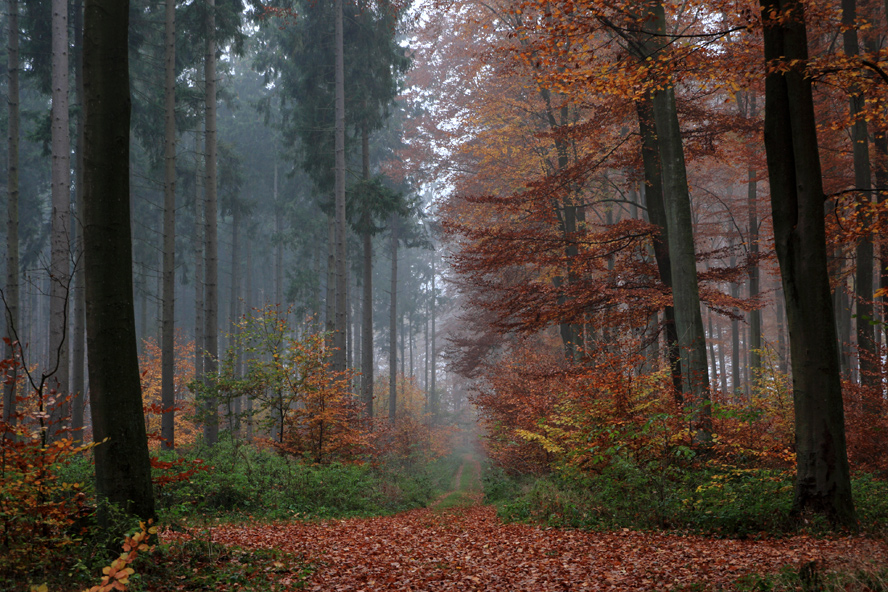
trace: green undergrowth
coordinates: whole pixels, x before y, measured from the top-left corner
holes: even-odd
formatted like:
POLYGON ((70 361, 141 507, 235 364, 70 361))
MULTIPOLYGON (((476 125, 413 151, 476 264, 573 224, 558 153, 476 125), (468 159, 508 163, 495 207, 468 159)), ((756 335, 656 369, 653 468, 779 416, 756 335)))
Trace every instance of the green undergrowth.
MULTIPOLYGON (((450 457, 424 462, 421 456, 382 459, 374 463, 314 465, 280 454, 273 450, 258 448, 228 440, 219 443, 211 449, 198 449, 185 453, 184 457, 172 452, 160 453, 161 461, 201 458, 206 470, 199 470, 184 480, 154 487, 159 523, 169 526, 199 524, 207 520, 268 520, 341 518, 390 514, 427 505, 443 492, 450 489, 449 481, 459 460, 450 457)), ((90 483, 92 470, 88 459, 67 467, 64 477, 73 481, 90 483)))
MULTIPOLYGON (((132 566, 135 570, 128 591, 202 590, 297 590, 313 568, 300 559, 271 551, 244 551, 211 543, 205 529, 215 524, 246 521, 314 520, 391 514, 427 505, 452 489, 453 477, 461 462, 461 453, 427 462, 422 454, 384 458, 363 465, 349 464, 313 465, 266 448, 258 448, 225 439, 212 448, 160 453, 160 461, 182 461, 177 467, 189 467, 192 460, 201 458, 205 468, 177 481, 155 486, 156 507, 160 528, 198 532, 190 541, 158 545, 154 553, 141 555, 132 566)), ((64 555, 16 575, 15 581, 5 582, 0 577, 0 592, 23 590, 45 583, 51 591, 82 590, 97 583, 103 568, 119 555, 121 542, 108 533, 132 532, 138 529, 136 521, 112 510, 108 529, 97 526, 94 515, 83 516, 71 529, 71 545, 64 548, 64 555)), ((85 456, 60 469, 60 480, 78 484, 94 505, 93 466, 85 456)), ((181 469, 164 472, 168 476, 181 469)))
MULTIPOLYGON (((486 502, 496 504, 501 519, 594 530, 611 530, 620 528, 674 530, 719 537, 740 538, 791 534, 803 531, 815 534, 828 532, 831 526, 817 515, 799 521, 790 517, 793 484, 791 474, 774 470, 713 467, 675 471, 667 476, 641 470, 631 465, 615 463, 598 475, 584 476, 554 473, 544 477, 512 476, 493 466, 484 471, 484 489, 486 502)), ((861 529, 881 536, 888 532, 888 483, 862 474, 853 480, 854 497, 861 529)))

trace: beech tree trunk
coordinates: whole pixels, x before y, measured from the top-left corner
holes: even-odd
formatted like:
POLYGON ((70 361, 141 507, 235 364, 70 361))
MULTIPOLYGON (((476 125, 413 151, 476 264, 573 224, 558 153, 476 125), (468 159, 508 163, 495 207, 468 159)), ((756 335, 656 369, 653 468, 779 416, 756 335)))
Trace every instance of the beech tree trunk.
MULTIPOLYGON (((863 116, 864 97, 857 84, 853 84, 850 89, 849 111, 852 123, 851 132, 855 186, 860 192, 858 210, 858 216, 862 217, 863 236, 859 239, 856 250, 856 332, 858 352, 859 383, 868 386, 876 386, 880 381, 878 355, 875 345, 875 327, 873 323, 873 275, 874 251, 867 205, 871 200, 869 193, 872 187, 867 123, 863 116)), ((845 54, 853 57, 859 55, 859 43, 856 25, 856 0, 842 0, 843 45, 845 54)))
MULTIPOLYGON (((668 244, 668 229, 664 202, 658 142, 654 125, 652 99, 649 91, 636 101, 636 107, 642 144, 642 155, 645 184, 645 201, 650 223, 659 229, 659 233, 653 240, 654 254, 661 283, 672 290, 672 267, 668 244)), ((682 376, 682 368, 674 310, 674 306, 665 306, 664 311, 664 326, 667 357, 670 366, 674 396, 679 406, 684 403, 682 376)))
MULTIPOLYGON (((126 0, 86 0, 84 40, 85 139, 84 150, 84 250, 89 378, 94 441, 101 444, 94 449, 97 498, 119 506, 126 513, 144 520, 155 517, 149 457, 142 405, 133 302, 129 175, 130 107, 128 64, 128 26, 129 4, 126 0)), ((100 518, 107 528, 107 506, 100 503, 100 518)))
MULTIPOLYGON (((69 83, 68 34, 68 8, 66 0, 52 0, 52 108, 51 119, 52 171, 51 194, 52 202, 51 225, 50 288, 50 354, 47 372, 53 372, 53 378, 50 384, 63 397, 67 395, 69 388, 68 346, 66 340, 68 300, 71 294, 70 275, 70 150, 68 88, 69 83)), ((50 441, 55 439, 57 430, 65 414, 65 410, 60 400, 49 409, 53 426, 47 433, 50 441)))
MULTIPOLYGON (((4 347, 4 359, 11 359, 15 357, 14 341, 17 333, 23 329, 19 324, 19 178, 18 174, 20 121, 19 106, 19 67, 18 0, 9 0, 7 60, 8 92, 8 135, 7 224, 6 281, 4 293, 5 305, 6 336, 11 340, 4 347)), ((3 394, 3 410, 2 419, 6 424, 16 424, 16 390, 17 368, 14 364, 6 372, 3 394)))
POLYGON ((174 387, 175 367, 175 232, 176 156, 175 95, 175 0, 166 0, 165 13, 165 69, 164 84, 165 122, 163 243, 161 343, 161 403, 164 410, 162 415, 161 424, 162 448, 169 450, 175 449, 175 391, 174 387))
MULTIPOLYGON (((747 232, 748 250, 751 261, 748 271, 748 289, 750 299, 756 299, 760 294, 760 269, 757 259, 759 252, 759 225, 757 205, 757 174, 751 163, 747 170, 747 207, 748 211, 747 232)), ((758 380, 761 369, 762 329, 762 313, 760 308, 748 312, 748 318, 750 333, 749 345, 750 349, 750 371, 751 375, 750 386, 758 380)), ((749 120, 756 116, 756 95, 750 92, 747 96, 745 115, 749 120)))
POLYGON ((796 434, 797 471, 793 507, 796 513, 808 510, 823 513, 839 523, 853 525, 855 521, 845 440, 845 432, 837 341, 828 274, 823 206, 824 200, 811 83, 800 64, 806 64, 808 57, 804 4, 796 0, 761 0, 766 62, 780 61, 786 64, 786 71, 770 71, 766 78, 765 135, 776 251, 780 265, 790 337, 796 434))
MULTIPOLYGON (((215 21, 215 0, 207 0, 207 35, 205 61, 205 143, 206 147, 205 180, 205 237, 206 241, 205 326, 204 334, 206 351, 203 370, 205 379, 209 384, 210 389, 214 388, 218 364, 218 249, 217 226, 216 98, 215 75, 216 66, 215 21)), ((203 434, 205 443, 211 446, 218 441, 218 425, 217 400, 214 395, 205 400, 204 413, 205 413, 203 434)))

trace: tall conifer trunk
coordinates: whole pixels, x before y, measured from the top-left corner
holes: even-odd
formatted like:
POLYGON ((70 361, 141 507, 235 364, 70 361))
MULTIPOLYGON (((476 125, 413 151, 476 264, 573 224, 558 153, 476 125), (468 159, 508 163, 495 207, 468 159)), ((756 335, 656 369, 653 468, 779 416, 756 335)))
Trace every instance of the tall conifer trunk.
MULTIPOLYGON (((66 340, 68 300, 70 296, 70 186, 70 150, 68 88, 69 83, 68 28, 68 8, 66 0, 52 0, 52 111, 51 116, 52 172, 51 193, 52 197, 50 279, 50 345, 48 369, 55 372, 51 384, 63 397, 69 390, 68 346, 66 340)), ((55 425, 48 433, 50 440, 55 439, 57 429, 65 411, 60 400, 49 410, 52 421, 55 425)))
MULTIPOLYGON (((205 304, 205 331, 204 335, 206 351, 203 371, 210 388, 214 388, 218 364, 218 266, 216 146, 216 97, 215 74, 216 66, 215 19, 215 0, 207 0, 207 33, 205 63, 205 149, 206 153, 205 172, 205 259, 206 263, 205 304)), ((205 403, 204 440, 209 445, 214 445, 218 439, 218 425, 217 400, 215 396, 210 396, 205 403)))
POLYGON ((175 114, 175 0, 166 0, 165 13, 165 33, 164 60, 165 64, 164 89, 165 123, 163 241, 161 342, 161 398, 163 410, 161 422, 162 447, 169 450, 175 448, 174 412, 175 400, 174 382, 175 370, 175 206, 176 184, 176 137, 175 114))
MULTIPOLYGON (((6 313, 5 318, 6 335, 11 341, 4 346, 5 359, 11 359, 16 355, 12 345, 16 333, 24 329, 19 324, 19 179, 18 173, 20 116, 19 111, 19 66, 18 0, 9 0, 7 60, 8 90, 8 136, 7 223, 6 282, 4 293, 6 313)), ((2 420, 8 424, 15 424, 17 367, 13 365, 7 372, 3 393, 3 409, 2 420)))
POLYGON ((391 241, 390 242, 391 264, 390 309, 390 329, 389 370, 390 374, 389 387, 389 420, 392 424, 396 421, 397 407, 397 284, 398 259, 397 215, 393 213, 390 218, 391 241))
POLYGON ((344 78, 343 0, 334 0, 335 40, 335 132, 334 198, 336 231, 335 258, 335 316, 333 345, 336 349, 333 356, 333 369, 341 371, 346 369, 347 326, 347 283, 348 279, 346 262, 347 246, 346 206, 345 201, 345 101, 344 78))
MULTIPOLYGON (((373 418, 373 390, 375 365, 374 358, 372 273, 373 254, 369 207, 364 210, 362 223, 364 230, 362 234, 363 260, 363 270, 362 338, 361 352, 362 398, 367 417, 373 418)), ((369 160, 369 134, 366 127, 362 127, 362 176, 365 181, 370 179, 369 160)))
POLYGON ((74 269, 72 314, 73 319, 70 343, 71 361, 71 374, 70 389, 72 394, 71 413, 72 434, 76 442, 81 442, 84 423, 85 393, 85 325, 84 278, 82 254, 83 250, 83 235, 82 218, 84 206, 83 201, 83 176, 84 128, 83 99, 84 95, 83 76, 83 6, 74 8, 74 13, 75 89, 77 100, 81 106, 76 122, 75 181, 75 206, 76 218, 73 222, 72 227, 74 233, 73 240, 76 265, 74 269))
MULTIPOLYGON (((142 404, 133 304, 129 179, 130 107, 128 63, 128 26, 129 4, 126 0, 86 0, 84 40, 85 135, 84 174, 84 250, 89 378, 94 441, 101 444, 94 448, 97 498, 115 504, 128 513, 144 520, 155 517, 149 458, 142 404)), ((108 527, 108 505, 100 504, 100 519, 108 527)))

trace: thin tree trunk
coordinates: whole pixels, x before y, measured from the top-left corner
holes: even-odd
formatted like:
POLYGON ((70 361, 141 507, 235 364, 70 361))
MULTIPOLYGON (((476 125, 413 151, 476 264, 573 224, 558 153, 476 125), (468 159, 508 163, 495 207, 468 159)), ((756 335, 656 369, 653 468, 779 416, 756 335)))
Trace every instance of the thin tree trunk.
MULTIPOLYGON (((858 216, 864 218, 858 221, 863 229, 863 236, 859 239, 856 250, 856 330, 860 383, 866 386, 874 386, 880 382, 879 367, 875 345, 875 328, 873 322, 873 275, 874 251, 867 205, 871 202, 870 193, 872 185, 868 139, 867 122, 863 116, 864 96, 856 83, 850 87, 849 108, 850 112, 855 188, 860 191, 858 216)), ((842 23, 845 28, 843 35, 844 53, 853 58, 859 55, 859 41, 855 22, 857 17, 856 0, 842 0, 842 23)))
POLYGON ((275 244, 274 251, 275 305, 282 308, 284 307, 284 291, 283 284, 284 280, 283 267, 283 256, 284 244, 282 236, 284 231, 283 208, 279 200, 278 185, 278 163, 275 159, 274 168, 273 191, 273 199, 275 211, 275 244))
POLYGON ((164 99, 165 103, 164 200, 163 229, 162 303, 161 338, 161 398, 163 410, 161 425, 162 448, 169 450, 175 449, 175 392, 174 387, 175 365, 175 224, 176 158, 175 93, 175 0, 165 0, 165 78, 164 99))
POLYGON ((808 510, 824 513, 840 523, 854 525, 855 521, 845 440, 845 429, 834 315, 830 294, 823 209, 824 198, 814 112, 811 80, 798 64, 807 64, 808 58, 804 4, 796 0, 761 0, 766 61, 779 60, 789 66, 785 70, 770 70, 766 78, 765 138, 768 164, 776 252, 780 266, 788 319, 792 363, 796 442, 797 470, 793 508, 796 513, 808 510))
POLYGON ((347 284, 348 275, 346 265, 347 247, 346 243, 347 235, 345 195, 345 101, 344 68, 343 11, 343 0, 334 0, 335 40, 335 160, 334 170, 335 184, 334 192, 336 237, 335 260, 335 279, 336 283, 335 300, 335 308, 333 369, 341 371, 346 369, 346 330, 347 316, 346 312, 347 284))
POLYGON ((205 322, 204 307, 204 214, 204 201, 201 186, 202 173, 201 166, 201 154, 200 131, 195 131, 195 193, 194 197, 195 219, 194 241, 193 245, 195 256, 195 277, 194 281, 195 297, 194 359, 195 373, 195 381, 199 383, 203 381, 206 344, 204 337, 205 322))
MULTIPOLYGON (((234 378, 238 378, 242 375, 240 369, 241 359, 241 347, 238 339, 240 314, 239 300, 240 290, 240 271, 241 243, 240 236, 241 214, 238 207, 235 203, 232 208, 232 241, 231 264, 230 306, 229 313, 229 355, 234 356, 233 365, 234 378)), ((233 402, 233 418, 231 414, 231 405, 228 406, 229 418, 229 428, 233 435, 239 435, 240 415, 241 408, 239 396, 233 402)))
POLYGON ((389 367, 390 374, 389 389, 389 421, 394 424, 396 420, 397 406, 397 310, 397 274, 398 260, 397 215, 392 213, 390 220, 391 242, 390 240, 391 263, 390 320, 389 367))
POLYGON ((719 346, 718 350, 721 372, 720 380, 723 397, 727 397, 728 395, 727 371, 726 362, 724 334, 725 332, 720 322, 716 324, 719 337, 719 346))
MULTIPOLYGON (((362 225, 364 229, 362 236, 363 256, 363 288, 361 366, 362 377, 361 386, 363 402, 368 419, 373 417, 373 390, 375 363, 374 358, 373 325, 372 265, 373 261, 372 236, 370 230, 369 208, 364 210, 362 225)), ((366 127, 362 127, 362 176, 365 181, 370 179, 369 160, 369 134, 366 127)))
MULTIPOLYGON (((64 397, 69 389, 68 347, 66 341, 68 299, 70 295, 70 258, 71 254, 69 213, 70 209, 70 141, 69 134, 68 77, 68 6, 66 0, 52 0, 52 112, 51 116, 52 156, 52 176, 51 191, 52 199, 50 280, 50 355, 47 372, 53 372, 53 379, 50 384, 64 397)), ((59 401, 50 410, 52 427, 48 433, 50 441, 55 439, 57 429, 61 427, 65 410, 59 401)))
POLYGON ((70 346, 72 364, 70 389, 72 394, 71 413, 72 436, 76 442, 82 442, 84 422, 85 392, 86 387, 84 378, 85 364, 85 325, 84 278, 82 254, 83 250, 83 232, 82 219, 84 206, 83 201, 83 178, 84 126, 83 103, 84 92, 83 75, 83 5, 74 8, 75 91, 80 108, 76 123, 75 186, 75 206, 76 218, 72 226, 74 234, 73 239, 75 258, 72 316, 73 322, 70 346))
POLYGON ((436 281, 435 254, 433 251, 431 267, 432 272, 431 287, 431 343, 430 366, 430 397, 432 409, 432 422, 436 425, 438 420, 440 404, 436 386, 436 362, 437 358, 436 335, 436 281))
MULTIPOLYGON (((759 252, 759 225, 757 207, 757 172, 750 163, 747 170, 747 198, 748 220, 747 230, 749 255, 751 262, 748 271, 749 283, 748 287, 750 300, 756 300, 760 294, 760 268, 757 260, 759 252)), ((760 307, 748 312, 748 318, 750 330, 750 368, 751 378, 750 383, 757 382, 761 369, 762 331, 762 313, 760 307)), ((748 93, 746 118, 753 119, 756 115, 756 97, 754 93, 748 93)))
MULTIPOLYGON (((7 60, 8 92, 8 148, 6 284, 4 292, 5 307, 6 335, 9 340, 5 345, 5 359, 15 358, 14 339, 24 343, 23 337, 19 332, 25 328, 19 324, 19 168, 19 143, 20 125, 19 102, 19 68, 18 0, 9 0, 7 60)), ((3 399, 3 408, 2 421, 9 425, 16 425, 16 402, 17 366, 13 363, 6 372, 3 399)))
MULTIPOLYGON (((245 314, 249 320, 252 318, 254 309, 253 288, 252 243, 249 236, 245 242, 246 258, 245 299, 245 314)), ((252 442, 254 435, 253 412, 253 398, 247 394, 244 403, 244 409, 246 420, 246 431, 245 438, 247 442, 252 442)), ((248 369, 253 354, 247 351, 245 353, 244 363, 248 369)))
MULTIPOLYGON (((214 388, 218 362, 218 270, 216 144, 216 94, 215 77, 216 73, 215 12, 215 0, 207 0, 207 36, 205 60, 205 109, 206 113, 205 130, 206 157, 205 206, 206 247, 205 324, 206 355, 204 365, 205 380, 209 381, 210 390, 214 388)), ((205 443, 211 446, 218 441, 218 427, 217 398, 212 394, 205 403, 204 436, 205 443)))
MULTIPOLYGON (((85 135, 84 174, 84 244, 87 332, 89 359, 90 396, 94 441, 102 444, 94 448, 97 498, 117 505, 128 514, 147 520, 155 517, 148 448, 143 414, 133 306, 129 189, 130 100, 128 66, 128 25, 129 3, 124 0, 86 0, 84 40, 85 135)), ((100 521, 108 528, 108 505, 100 502, 100 521)))

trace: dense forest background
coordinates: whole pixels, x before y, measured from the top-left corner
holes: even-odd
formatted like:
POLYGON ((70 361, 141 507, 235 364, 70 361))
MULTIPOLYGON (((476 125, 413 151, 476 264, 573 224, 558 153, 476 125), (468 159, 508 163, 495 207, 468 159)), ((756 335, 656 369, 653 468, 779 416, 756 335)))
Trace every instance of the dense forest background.
MULTIPOLYGON (((382 498, 386 481, 399 483, 388 510, 429 503, 435 491, 413 479, 476 440, 489 461, 487 500, 500 501, 503 516, 588 527, 621 525, 693 528, 737 534, 794 527, 815 514, 832 527, 885 522, 882 510, 871 505, 886 471, 885 355, 888 246, 880 236, 888 215, 888 4, 869 0, 682 1, 324 2, 193 0, 163 4, 131 0, 128 8, 130 267, 133 317, 144 415, 156 502, 161 517, 202 491, 227 512, 251 504, 239 487, 281 489, 252 475, 256 457, 305 471, 362 471, 382 498), (223 453, 247 468, 244 484, 202 482, 205 464, 223 453)), ((3 487, 13 488, 34 465, 46 471, 8 499, 8 518, 40 501, 58 504, 27 527, 6 525, 4 544, 10 549, 45 515, 63 516, 116 497, 101 485, 72 502, 70 484, 88 480, 91 442, 105 432, 96 410, 117 395, 88 393, 98 365, 89 363, 84 237, 89 238, 84 97, 91 91, 82 2, 7 0, 0 24, 3 30, 3 154, 6 335, 4 413, 3 487)), ((127 511, 154 519, 155 508, 127 511)), ((374 512, 373 503, 347 512, 374 512)))

